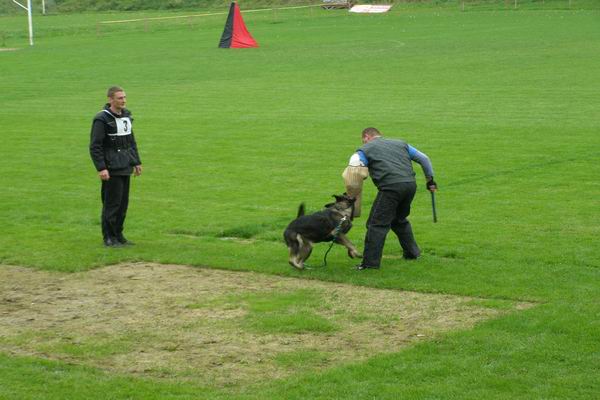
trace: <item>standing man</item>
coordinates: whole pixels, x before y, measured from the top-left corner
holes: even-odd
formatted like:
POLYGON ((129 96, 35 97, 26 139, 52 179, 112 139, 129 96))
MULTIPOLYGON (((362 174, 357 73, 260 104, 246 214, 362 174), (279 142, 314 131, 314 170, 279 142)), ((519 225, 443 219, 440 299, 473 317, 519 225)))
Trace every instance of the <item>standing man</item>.
POLYGON ((102 217, 102 230, 104 245, 108 247, 119 247, 133 244, 123 236, 123 227, 128 206, 130 179, 132 172, 138 177, 142 172, 142 167, 132 127, 133 119, 130 112, 126 108, 126 94, 122 87, 114 86, 109 88, 107 93, 108 101, 103 110, 97 113, 93 120, 91 131, 90 154, 101 181, 102 217))
POLYGON ((420 163, 426 178, 427 189, 432 192, 437 190, 437 186, 433 178, 433 170, 429 157, 401 140, 390 139, 384 138, 376 128, 365 128, 362 133, 362 140, 363 146, 352 155, 349 163, 351 167, 367 167, 378 192, 367 221, 367 229, 362 263, 357 266, 357 270, 372 269, 379 269, 386 236, 390 229, 396 234, 403 250, 403 258, 408 259, 417 259, 420 255, 420 250, 414 238, 411 225, 407 218, 410 212, 410 206, 416 191, 415 173, 412 166, 412 161, 420 163))

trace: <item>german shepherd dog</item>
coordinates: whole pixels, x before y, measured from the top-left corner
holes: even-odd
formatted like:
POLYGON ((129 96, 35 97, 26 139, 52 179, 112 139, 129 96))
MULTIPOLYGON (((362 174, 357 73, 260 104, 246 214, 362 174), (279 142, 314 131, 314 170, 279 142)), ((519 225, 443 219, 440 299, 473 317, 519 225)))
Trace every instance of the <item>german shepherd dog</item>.
POLYGON ((306 216, 304 203, 300 204, 298 211, 297 218, 288 225, 284 232, 284 239, 289 251, 289 264, 298 269, 304 269, 304 263, 310 256, 314 243, 333 241, 346 247, 350 258, 362 258, 362 256, 346 236, 346 233, 352 228, 352 218, 355 198, 344 195, 334 195, 336 202, 325 205, 325 209, 306 216))

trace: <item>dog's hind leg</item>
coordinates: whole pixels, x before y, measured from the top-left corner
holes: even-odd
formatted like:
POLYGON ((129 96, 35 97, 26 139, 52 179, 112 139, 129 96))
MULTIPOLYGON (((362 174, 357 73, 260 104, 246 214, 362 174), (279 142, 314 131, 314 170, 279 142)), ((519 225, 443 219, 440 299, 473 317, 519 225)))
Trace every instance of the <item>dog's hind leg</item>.
MULTIPOLYGON (((290 248, 289 264, 293 267, 300 270, 304 269, 304 267, 301 254, 300 254, 291 250, 290 248)), ((301 246, 299 250, 303 249, 302 248, 301 246)))
POLYGON ((312 252, 312 243, 304 238, 303 239, 301 235, 297 235, 298 241, 300 245, 300 246, 297 259, 299 264, 304 268, 304 263, 310 256, 312 252))
POLYGON ((292 230, 287 229, 284 233, 284 239, 287 245, 289 252, 289 257, 288 261, 291 266, 298 269, 302 269, 303 267, 299 261, 299 252, 302 245, 302 237, 298 234, 292 230))
POLYGON ((299 261, 301 264, 303 269, 304 267, 304 263, 310 256, 312 252, 312 245, 309 241, 309 243, 305 243, 305 245, 301 248, 299 256, 299 261))
POLYGON ((300 269, 304 269, 303 260, 303 250, 305 246, 305 242, 300 234, 296 234, 294 241, 294 246, 289 247, 289 264, 295 268, 300 269))
POLYGON ((349 257, 352 258, 362 258, 362 253, 361 255, 351 241, 347 238, 345 234, 341 233, 340 233, 335 240, 335 242, 344 246, 347 248, 349 257))
POLYGON ((291 247, 289 247, 289 261, 288 261, 291 266, 295 268, 301 268, 298 264, 297 259, 298 255, 297 253, 297 249, 296 251, 291 247))

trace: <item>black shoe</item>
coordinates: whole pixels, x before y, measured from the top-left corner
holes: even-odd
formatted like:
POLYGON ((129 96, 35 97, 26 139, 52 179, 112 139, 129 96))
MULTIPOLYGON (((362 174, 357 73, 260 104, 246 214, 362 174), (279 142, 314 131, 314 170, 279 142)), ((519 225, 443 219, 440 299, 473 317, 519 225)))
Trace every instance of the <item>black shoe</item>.
POLYGON ((357 270, 374 269, 379 269, 379 266, 371 266, 365 265, 361 263, 362 264, 358 264, 356 267, 357 270))
POLYGON ((131 246, 135 245, 135 243, 128 240, 123 236, 121 236, 117 238, 117 240, 121 245, 126 246, 131 246))
POLYGON ((122 247, 123 245, 115 238, 114 238, 109 237, 104 239, 104 246, 107 247, 122 247))

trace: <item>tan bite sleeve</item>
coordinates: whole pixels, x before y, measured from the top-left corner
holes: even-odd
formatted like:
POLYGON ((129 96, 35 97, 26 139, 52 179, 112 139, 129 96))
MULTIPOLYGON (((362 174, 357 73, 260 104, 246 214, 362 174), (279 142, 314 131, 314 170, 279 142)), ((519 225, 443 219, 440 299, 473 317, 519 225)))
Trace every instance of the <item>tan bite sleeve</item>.
POLYGON ((359 217, 361 214, 361 202, 363 182, 369 175, 367 167, 357 166, 347 166, 343 172, 342 176, 344 180, 347 195, 357 198, 354 205, 354 212, 353 217, 359 217))

